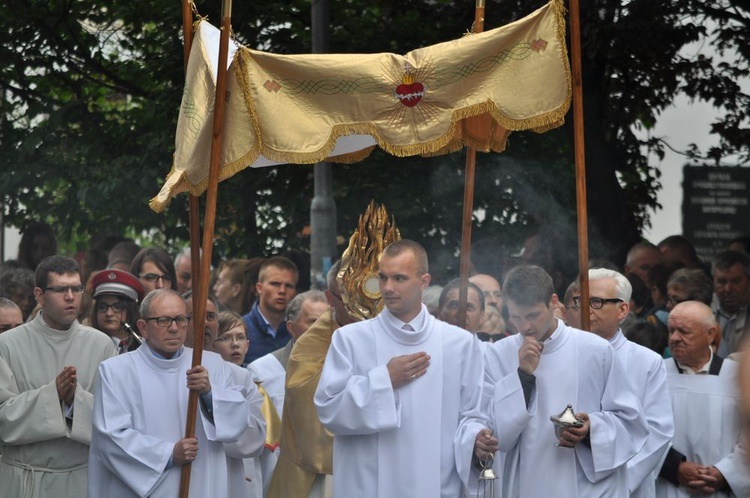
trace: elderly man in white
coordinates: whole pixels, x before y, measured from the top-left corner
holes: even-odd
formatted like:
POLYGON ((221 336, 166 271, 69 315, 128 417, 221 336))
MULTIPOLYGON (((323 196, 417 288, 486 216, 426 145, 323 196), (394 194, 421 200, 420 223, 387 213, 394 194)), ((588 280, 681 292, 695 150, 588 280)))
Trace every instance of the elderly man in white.
MULTIPOLYGON (((628 487, 632 497, 653 497, 659 469, 669 447, 674 431, 674 423, 667 385, 667 375, 661 356, 646 348, 627 340, 619 326, 628 315, 632 287, 627 278, 616 271, 600 268, 589 270, 590 290, 589 309, 590 319, 590 331, 607 340, 615 350, 621 364, 627 366, 627 379, 632 390, 641 404, 641 410, 648 423, 649 435, 645 445, 641 449, 627 464, 628 487)), ((587 308, 580 300, 580 296, 573 299, 583 311, 587 308)))
POLYGON ((750 496, 750 475, 742 461, 743 451, 738 443, 740 435, 737 380, 737 362, 723 359, 711 351, 710 344, 719 328, 709 307, 702 302, 686 301, 679 304, 671 311, 668 324, 670 334, 669 341, 672 357, 664 360, 668 375, 668 383, 675 420, 675 433, 673 443, 662 466, 655 496, 662 498, 698 496, 750 496))

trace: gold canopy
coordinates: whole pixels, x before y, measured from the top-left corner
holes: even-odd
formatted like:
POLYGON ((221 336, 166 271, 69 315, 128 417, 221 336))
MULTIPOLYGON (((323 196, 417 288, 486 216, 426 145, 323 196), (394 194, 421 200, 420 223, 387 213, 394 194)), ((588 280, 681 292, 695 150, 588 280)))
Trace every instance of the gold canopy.
MULTIPOLYGON (((230 46, 226 111, 219 177, 221 181, 248 167, 265 166, 289 162, 310 164, 325 160, 336 162, 353 162, 365 158, 375 145, 396 156, 443 154, 468 145, 480 151, 503 151, 510 131, 527 130, 542 132, 561 125, 570 105, 572 84, 565 42, 564 6, 561 0, 553 1, 524 18, 503 27, 412 51, 404 56, 389 53, 373 54, 323 54, 281 55, 267 53, 236 45, 230 46)), ((215 89, 219 32, 207 22, 199 22, 193 43, 176 135, 176 148, 172 170, 159 194, 150 203, 153 210, 163 211, 172 195, 187 191, 200 196, 207 184, 215 89)))

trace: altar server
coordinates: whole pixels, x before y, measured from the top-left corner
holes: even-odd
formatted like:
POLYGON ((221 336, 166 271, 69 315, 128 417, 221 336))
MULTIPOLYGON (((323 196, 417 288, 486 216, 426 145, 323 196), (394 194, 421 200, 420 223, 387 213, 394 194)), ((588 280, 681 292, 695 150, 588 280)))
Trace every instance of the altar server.
POLYGON ((183 346, 189 319, 184 299, 172 289, 157 289, 143 299, 138 325, 145 342, 140 348, 102 363, 99 370, 100 379, 95 398, 92 440, 89 462, 89 497, 174 497, 178 493, 182 465, 192 463, 190 497, 226 497, 234 484, 219 476, 228 476, 227 461, 223 443, 236 442, 246 430, 250 421, 245 396, 233 381, 229 366, 218 354, 204 351, 201 365, 191 367, 192 350, 183 346), (189 389, 201 394, 194 438, 184 438, 189 389))
POLYGON ((589 270, 590 296, 588 306, 580 302, 580 297, 574 298, 576 306, 584 310, 588 309, 590 316, 590 331, 608 341, 614 347, 619 363, 627 368, 626 378, 641 405, 641 409, 648 423, 649 435, 646 443, 636 456, 627 463, 629 495, 634 498, 650 498, 654 496, 657 477, 674 433, 674 422, 667 384, 667 373, 660 355, 627 339, 620 328, 620 324, 625 320, 629 312, 629 304, 632 292, 631 284, 625 276, 613 270, 598 268, 589 270))
POLYGON ((41 261, 36 270, 34 295, 42 310, 33 320, 0 335, 0 454, 0 498, 77 497, 86 495, 87 463, 91 437, 93 396, 99 362, 116 355, 115 347, 107 335, 95 329, 81 325, 77 320, 84 288, 81 281, 78 264, 72 259, 61 256, 51 256, 41 261))
POLYGON ((503 285, 503 295, 508 307, 510 319, 519 333, 491 345, 486 352, 485 404, 502 452, 502 466, 496 461, 495 471, 501 475, 502 491, 497 496, 527 498, 554 496, 575 497, 628 497, 627 463, 645 443, 649 431, 637 400, 628 385, 626 374, 609 343, 597 336, 567 326, 553 315, 559 304, 551 278, 543 269, 535 266, 518 266, 508 274, 503 285), (550 417, 561 413, 570 404, 576 412, 580 427, 567 426, 557 438, 550 417))
POLYGON ((422 291, 430 284, 427 256, 422 246, 412 241, 402 240, 390 244, 384 251, 380 261, 378 276, 385 309, 375 318, 341 327, 333 336, 314 399, 321 422, 334 434, 333 467, 333 493, 335 498, 389 498, 400 496, 419 498, 454 498, 462 494, 462 478, 467 484, 474 454, 485 458, 488 451, 484 426, 478 418, 483 364, 479 343, 475 336, 462 329, 436 320, 421 302, 422 291))

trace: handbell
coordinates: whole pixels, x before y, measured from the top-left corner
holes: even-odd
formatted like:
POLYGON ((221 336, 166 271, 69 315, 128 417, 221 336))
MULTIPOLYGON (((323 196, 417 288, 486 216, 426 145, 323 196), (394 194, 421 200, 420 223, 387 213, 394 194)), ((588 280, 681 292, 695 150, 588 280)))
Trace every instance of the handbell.
POLYGON ((491 456, 485 461, 480 459, 479 464, 481 465, 482 469, 479 474, 478 481, 477 498, 494 498, 494 492, 495 482, 498 478, 493 469, 494 458, 491 456))
POLYGON ((481 471, 479 475, 478 480, 482 481, 485 480, 496 480, 498 479, 497 475, 494 472, 493 468, 491 466, 486 468, 485 468, 481 471))

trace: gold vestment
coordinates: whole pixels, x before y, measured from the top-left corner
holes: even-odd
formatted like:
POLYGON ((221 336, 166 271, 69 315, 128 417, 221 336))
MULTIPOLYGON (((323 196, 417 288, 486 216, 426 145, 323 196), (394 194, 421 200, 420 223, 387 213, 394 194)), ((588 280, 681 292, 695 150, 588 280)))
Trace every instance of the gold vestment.
POLYGON ((329 309, 294 344, 287 367, 286 388, 282 424, 280 454, 267 494, 267 498, 305 498, 316 477, 321 474, 332 474, 333 435, 319 423, 313 399, 321 374, 333 333, 338 327, 329 309))

